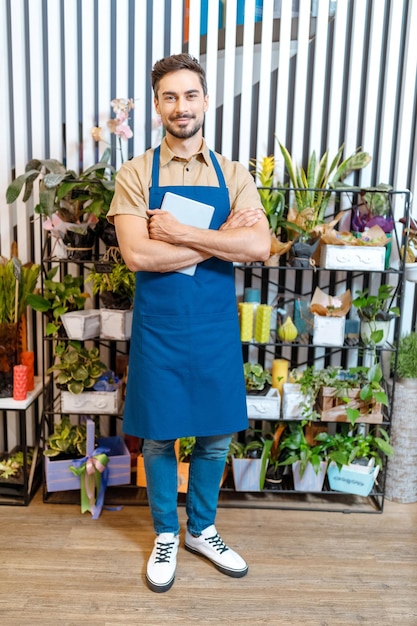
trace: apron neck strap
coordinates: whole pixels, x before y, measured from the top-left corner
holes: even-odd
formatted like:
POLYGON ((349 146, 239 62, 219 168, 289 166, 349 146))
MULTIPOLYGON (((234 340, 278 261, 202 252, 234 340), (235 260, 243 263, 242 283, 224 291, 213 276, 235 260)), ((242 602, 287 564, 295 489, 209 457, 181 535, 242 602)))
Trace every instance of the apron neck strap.
MULTIPOLYGON (((159 173, 160 151, 160 145, 154 151, 152 167, 152 186, 159 187, 159 173)), ((214 154, 214 153, 211 149, 209 152, 214 167, 216 172, 220 187, 226 187, 226 184, 223 173, 217 159, 214 154)))

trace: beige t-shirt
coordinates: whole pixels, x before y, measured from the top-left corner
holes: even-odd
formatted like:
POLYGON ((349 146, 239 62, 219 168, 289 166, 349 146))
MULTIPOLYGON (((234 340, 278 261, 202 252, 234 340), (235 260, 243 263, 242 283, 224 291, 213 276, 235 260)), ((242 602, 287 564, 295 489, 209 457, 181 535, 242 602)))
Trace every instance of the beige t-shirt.
MULTIPOLYGON (((115 193, 107 216, 110 222, 114 222, 113 215, 124 214, 136 215, 147 218, 146 212, 149 202, 149 188, 151 184, 153 155, 155 150, 149 149, 143 155, 136 157, 122 165, 116 176, 115 193)), ((159 186, 219 186, 217 175, 211 160, 208 147, 203 138, 201 150, 188 160, 177 156, 171 151, 164 138, 161 143, 159 177, 159 186)), ((237 210, 245 208, 262 208, 258 191, 253 178, 247 169, 240 163, 231 161, 219 154, 215 153, 225 179, 229 194, 231 210, 237 210)))

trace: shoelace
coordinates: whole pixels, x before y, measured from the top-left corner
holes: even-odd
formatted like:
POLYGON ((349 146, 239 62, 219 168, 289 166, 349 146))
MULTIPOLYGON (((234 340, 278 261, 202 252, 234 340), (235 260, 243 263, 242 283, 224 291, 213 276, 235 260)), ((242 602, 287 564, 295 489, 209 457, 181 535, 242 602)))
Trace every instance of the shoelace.
POLYGON ((155 563, 169 563, 170 561, 172 551, 174 546, 174 542, 170 543, 160 543, 158 542, 156 546, 157 551, 155 559, 155 563))
POLYGON ((206 541, 210 544, 221 554, 222 554, 229 549, 228 548, 224 543, 220 536, 217 533, 216 535, 212 537, 206 538, 206 541))

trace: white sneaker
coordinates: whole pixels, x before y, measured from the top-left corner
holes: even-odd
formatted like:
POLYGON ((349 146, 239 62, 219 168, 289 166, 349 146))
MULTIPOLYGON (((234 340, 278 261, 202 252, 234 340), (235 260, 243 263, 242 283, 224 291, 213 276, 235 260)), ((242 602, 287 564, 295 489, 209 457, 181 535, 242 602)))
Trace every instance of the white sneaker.
POLYGON ((148 586, 153 592, 164 592, 169 590, 174 583, 176 567, 176 558, 178 550, 179 540, 179 536, 172 533, 162 533, 156 537, 153 549, 147 564, 146 578, 148 586))
POLYGON ((229 576, 237 578, 247 575, 248 567, 246 563, 239 554, 226 546, 221 538, 218 534, 214 525, 211 525, 202 532, 200 536, 194 537, 187 529, 185 540, 185 548, 189 551, 209 559, 219 571, 229 576))

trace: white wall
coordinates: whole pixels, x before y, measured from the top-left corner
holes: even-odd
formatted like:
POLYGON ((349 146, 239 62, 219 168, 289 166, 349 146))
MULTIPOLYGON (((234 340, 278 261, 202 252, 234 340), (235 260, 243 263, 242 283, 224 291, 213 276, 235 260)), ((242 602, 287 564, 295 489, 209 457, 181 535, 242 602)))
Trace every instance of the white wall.
MULTIPOLYGON (((0 87, 3 99, 0 145, 0 254, 9 257, 11 241, 17 237, 21 261, 40 260, 39 230, 36 226, 32 253, 29 223, 33 214, 32 203, 7 206, 4 193, 13 176, 22 173, 29 158, 55 157, 76 168, 92 164, 98 155, 90 134, 91 127, 111 117, 110 102, 113 97, 133 97, 136 105, 131 121, 135 135, 125 147, 125 157, 139 153, 158 140, 158 130, 152 130, 153 106, 148 74, 156 59, 185 49, 201 59, 207 70, 211 107, 207 114, 205 132, 209 145, 248 166, 250 159, 276 152, 281 173, 283 169, 275 137, 281 139, 300 162, 305 162, 312 150, 322 153, 327 147, 333 155, 344 142, 346 156, 359 146, 373 155, 373 162, 354 182, 365 185, 388 181, 396 188, 416 190, 416 98, 417 38, 412 36, 412 25, 417 23, 417 2, 408 0, 318 0, 313 2, 315 18, 311 18, 310 0, 263 1, 263 21, 257 21, 260 1, 248 0, 244 3, 244 26, 236 27, 236 11, 243 8, 243 1, 152 0, 0 0, 0 87), (200 16, 207 22, 207 33, 200 37, 200 16), (185 14, 189 21, 189 37, 184 36, 185 14), (218 31, 219 18, 225 27, 218 31)), ((412 302, 415 287, 407 285, 407 299, 412 302)))

